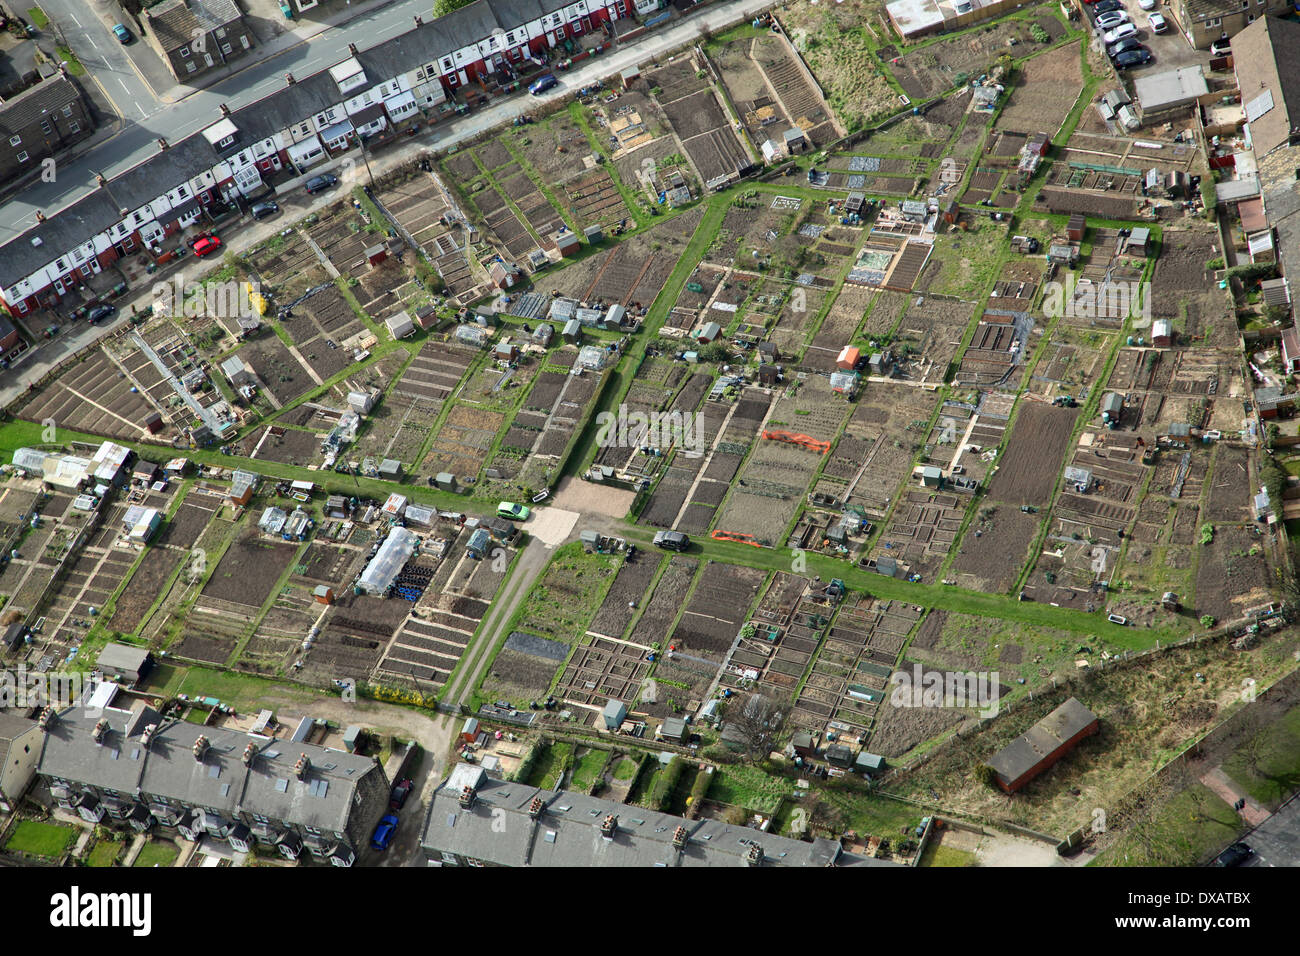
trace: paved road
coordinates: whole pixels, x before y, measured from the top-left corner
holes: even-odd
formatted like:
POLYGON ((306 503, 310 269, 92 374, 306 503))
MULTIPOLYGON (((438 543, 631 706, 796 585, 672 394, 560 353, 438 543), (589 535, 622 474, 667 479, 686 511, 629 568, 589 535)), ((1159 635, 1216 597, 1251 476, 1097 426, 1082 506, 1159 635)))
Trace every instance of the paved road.
MULTIPOLYGON (((120 117, 132 123, 139 123, 158 110, 159 106, 153 91, 133 67, 127 51, 111 32, 111 24, 100 18, 109 10, 105 0, 40 0, 40 5, 51 21, 48 31, 74 51, 78 58, 99 84, 120 117)), ((133 45, 141 45, 138 36, 133 45)), ((4 213, 7 222, 8 212, 7 207, 4 213)))
MULTIPOLYGON (((349 21, 345 28, 327 30, 186 98, 138 117, 121 133, 87 155, 60 166, 56 183, 36 183, 0 208, 0 244, 34 224, 36 210, 53 211, 79 199, 94 188, 96 172, 112 177, 154 154, 159 135, 177 140, 217 120, 219 104, 226 103, 234 110, 249 104, 282 86, 285 71, 304 76, 344 59, 349 41, 368 47, 411 29, 413 13, 427 13, 427 0, 400 0, 349 21)), ((773 4, 773 0, 732 0, 703 8, 685 18, 562 75, 562 85, 543 99, 564 97, 578 87, 619 72, 691 41, 705 23, 713 30, 742 16, 748 18, 773 4)), ((533 106, 526 94, 509 97, 453 126, 458 136, 452 138, 446 124, 440 124, 434 144, 440 147, 465 136, 472 136, 509 119, 533 106)), ((101 82, 113 98, 134 89, 131 105, 149 89, 128 65, 115 65, 107 59, 122 50, 103 51, 105 70, 101 82)), ((75 15, 89 32, 88 15, 78 0, 55 0, 50 11, 53 16, 61 4, 84 11, 75 15)), ((100 49, 106 45, 95 36, 100 49)))

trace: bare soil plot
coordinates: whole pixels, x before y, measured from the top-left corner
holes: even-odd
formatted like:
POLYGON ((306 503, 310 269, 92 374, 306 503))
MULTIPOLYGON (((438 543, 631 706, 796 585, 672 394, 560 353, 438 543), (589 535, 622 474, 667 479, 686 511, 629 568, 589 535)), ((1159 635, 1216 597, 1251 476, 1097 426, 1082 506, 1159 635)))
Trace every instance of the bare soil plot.
POLYGON ((589 646, 575 648, 559 680, 558 691, 564 699, 593 707, 602 707, 611 698, 618 699, 630 704, 635 700, 652 665, 648 659, 651 653, 646 647, 598 638, 589 646))
POLYGON ((1220 622, 1239 618, 1247 608, 1266 603, 1272 598, 1271 590, 1274 580, 1269 568, 1264 539, 1250 526, 1216 526, 1210 545, 1200 546, 1196 574, 1195 610, 1198 615, 1210 615, 1220 622))
POLYGON ((650 587, 661 562, 651 555, 646 555, 623 563, 599 610, 588 627, 592 633, 613 637, 620 637, 650 593, 650 587))
POLYGON ((697 560, 674 554, 670 559, 639 619, 629 638, 645 646, 663 642, 676 617, 681 610, 698 567, 697 560))
POLYGON ((257 608, 266 600, 299 547, 295 544, 269 540, 255 532, 245 534, 232 543, 213 572, 202 592, 207 597, 257 608))
POLYGON ((690 603, 683 613, 672 635, 672 641, 678 655, 692 655, 719 662, 730 647, 766 575, 762 570, 711 562, 705 566, 690 603))
POLYGON ((1055 134, 1074 104, 1082 87, 1082 62, 1078 45, 1067 44, 1023 62, 1016 76, 1016 81, 998 119, 998 127, 1022 132, 1055 134))
POLYGON ((1013 585, 1020 570, 1028 559, 1028 548, 1038 528, 1038 518, 1011 505, 988 504, 982 507, 962 538, 956 557, 951 567, 960 586, 985 593, 1003 593, 1013 585))
POLYGON ((990 499, 1014 504, 1040 506, 1046 504, 1060 472, 1078 411, 1035 402, 1023 405, 1013 428, 1011 439, 989 489, 990 499))
POLYGON ((30 394, 16 413, 20 418, 37 422, 53 420, 61 427, 117 438, 140 439, 144 433, 144 420, 156 410, 141 394, 132 392, 132 382, 122 374, 121 369, 100 349, 68 367, 43 387, 30 394))

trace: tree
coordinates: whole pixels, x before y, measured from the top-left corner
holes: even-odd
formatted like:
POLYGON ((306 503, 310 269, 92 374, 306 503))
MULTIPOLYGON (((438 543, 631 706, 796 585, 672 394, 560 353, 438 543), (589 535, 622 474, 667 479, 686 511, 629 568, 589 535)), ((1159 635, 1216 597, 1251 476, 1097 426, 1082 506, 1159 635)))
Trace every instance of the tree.
POLYGON ((764 760, 776 747, 777 735, 791 706, 790 700, 774 702, 759 694, 752 694, 742 702, 737 701, 730 704, 727 709, 726 724, 731 729, 735 741, 746 756, 753 760, 764 760))
POLYGON ((433 7, 433 14, 436 19, 443 16, 469 4, 473 0, 434 0, 433 7))

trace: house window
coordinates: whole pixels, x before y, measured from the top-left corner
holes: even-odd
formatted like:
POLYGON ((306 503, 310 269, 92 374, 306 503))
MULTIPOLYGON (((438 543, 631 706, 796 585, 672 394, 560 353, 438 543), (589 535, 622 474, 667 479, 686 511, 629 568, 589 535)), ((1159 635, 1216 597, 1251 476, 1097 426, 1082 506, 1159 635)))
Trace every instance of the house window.
POLYGON ((250 48, 250 44, 247 35, 241 35, 240 40, 242 48, 246 50, 250 48))
POLYGON ((25 299, 23 301, 19 303, 18 310, 20 314, 24 314, 29 311, 29 307, 25 299))
POLYGON ((18 154, 16 158, 18 162, 22 163, 27 161, 29 157, 28 151, 23 151, 18 154))
POLYGON ((444 71, 450 71, 453 67, 452 59, 444 57, 442 60, 442 66, 444 71))
POLYGON ((21 137, 18 135, 10 136, 9 143, 10 146, 17 146, 21 144, 21 137))
POLYGON ((81 274, 85 277, 90 277, 92 274, 92 267, 89 265, 85 265, 81 267, 81 274))
POLYGON ((41 125, 42 130, 45 134, 49 135, 53 132, 53 128, 49 121, 50 120, 42 120, 41 125))
POLYGON ((224 27, 218 27, 215 32, 218 38, 224 38, 226 35, 226 31, 224 27))
POLYGON ((185 65, 187 73, 192 73, 196 71, 197 67, 193 61, 187 61, 185 65))
POLYGON ((182 58, 188 58, 190 55, 190 51, 188 47, 182 47, 179 51, 179 56, 182 58))
POLYGON ((1215 27, 1221 25, 1221 18, 1213 18, 1206 21, 1207 27, 1215 27))
POLYGON ((230 44, 226 43, 221 45, 221 51, 224 55, 228 55, 232 53, 232 48, 230 44))
POLYGON ((75 121, 71 121, 69 128, 70 133, 78 133, 80 130, 79 122, 75 121))
POLYGON ((232 145, 234 141, 234 136, 232 135, 224 138, 218 142, 218 148, 223 149, 232 145))
POLYGON ((65 117, 70 117, 72 113, 72 109, 71 105, 67 105, 63 107, 62 112, 65 117))

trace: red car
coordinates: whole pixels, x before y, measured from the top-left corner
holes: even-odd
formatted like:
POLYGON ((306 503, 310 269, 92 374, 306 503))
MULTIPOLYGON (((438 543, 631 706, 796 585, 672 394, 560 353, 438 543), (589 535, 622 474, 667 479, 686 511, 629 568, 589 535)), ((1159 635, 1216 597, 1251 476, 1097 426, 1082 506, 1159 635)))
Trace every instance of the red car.
POLYGON ((404 805, 413 788, 413 781, 409 779, 404 779, 393 787, 390 794, 390 809, 394 811, 400 811, 404 805))
POLYGON ((190 245, 196 256, 201 257, 220 249, 222 245, 220 238, 211 234, 204 234, 191 241, 190 245))

